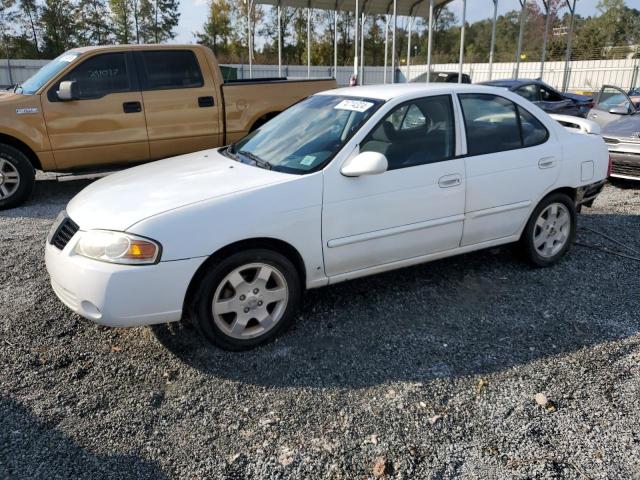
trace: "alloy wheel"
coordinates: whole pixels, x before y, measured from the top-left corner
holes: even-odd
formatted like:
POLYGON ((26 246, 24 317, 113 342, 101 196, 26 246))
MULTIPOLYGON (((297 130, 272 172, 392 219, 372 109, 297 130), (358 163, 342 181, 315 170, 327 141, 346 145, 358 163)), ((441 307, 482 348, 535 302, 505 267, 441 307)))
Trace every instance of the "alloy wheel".
POLYGON ((550 258, 554 256, 563 249, 570 237, 571 229, 571 217, 568 209, 563 203, 555 202, 550 204, 541 212, 536 221, 533 233, 533 245, 539 255, 544 258, 550 258))
POLYGON ((20 183, 20 174, 13 164, 5 159, 0 158, 0 199, 5 199, 10 197, 18 190, 20 183))

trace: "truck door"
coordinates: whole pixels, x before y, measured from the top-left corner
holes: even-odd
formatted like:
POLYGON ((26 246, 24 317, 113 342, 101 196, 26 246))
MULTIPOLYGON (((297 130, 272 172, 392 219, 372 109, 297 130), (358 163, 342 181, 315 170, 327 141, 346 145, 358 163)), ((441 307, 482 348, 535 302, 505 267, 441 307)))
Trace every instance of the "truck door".
POLYGON ((132 57, 125 51, 98 53, 89 57, 63 76, 42 95, 43 112, 57 168, 62 170, 66 169, 145 161, 149 159, 149 148, 144 114, 142 110, 142 96, 139 90, 132 57), (58 98, 57 93, 61 81, 75 81, 76 98, 64 102, 58 98))
POLYGON ((221 110, 212 76, 206 69, 204 75, 201 66, 209 68, 205 57, 199 58, 193 50, 176 49, 148 50, 135 51, 135 59, 141 83, 150 149, 150 159, 157 159, 219 146, 222 139, 222 131, 219 118, 221 110))

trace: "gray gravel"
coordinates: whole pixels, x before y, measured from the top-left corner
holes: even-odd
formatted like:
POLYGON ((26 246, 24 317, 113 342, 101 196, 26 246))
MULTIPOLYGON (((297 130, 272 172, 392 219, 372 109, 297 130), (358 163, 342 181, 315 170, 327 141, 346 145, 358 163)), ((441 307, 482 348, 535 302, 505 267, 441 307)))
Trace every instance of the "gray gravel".
POLYGON ((598 229, 640 252, 640 189, 629 183, 607 188, 593 207, 580 215, 579 243, 559 266, 544 270, 528 268, 506 248, 480 252, 309 292, 295 327, 277 342, 248 353, 227 353, 204 344, 189 327, 178 324, 156 328, 114 329, 99 327, 69 312, 51 292, 42 258, 44 239, 54 216, 86 182, 57 183, 42 179, 30 204, 0 215, 0 478, 136 478, 365 478, 383 474, 388 478, 492 478, 640 479, 640 262, 611 254, 598 248, 640 256, 584 228, 598 229), (538 405, 533 397, 540 392, 547 396, 547 406, 538 405))

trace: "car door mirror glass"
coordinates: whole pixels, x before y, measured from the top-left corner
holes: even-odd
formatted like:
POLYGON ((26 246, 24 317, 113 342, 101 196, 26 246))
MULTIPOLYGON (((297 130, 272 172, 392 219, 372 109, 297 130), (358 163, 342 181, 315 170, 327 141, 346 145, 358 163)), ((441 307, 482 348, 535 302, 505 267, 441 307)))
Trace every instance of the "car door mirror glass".
POLYGON ((57 97, 62 101, 69 101, 74 100, 78 98, 77 85, 75 81, 62 81, 59 86, 57 93, 57 97))
POLYGON ((341 172, 344 176, 353 177, 357 177, 365 175, 372 175, 384 173, 388 168, 388 162, 386 156, 382 153, 371 151, 362 152, 346 161, 342 167, 341 172))

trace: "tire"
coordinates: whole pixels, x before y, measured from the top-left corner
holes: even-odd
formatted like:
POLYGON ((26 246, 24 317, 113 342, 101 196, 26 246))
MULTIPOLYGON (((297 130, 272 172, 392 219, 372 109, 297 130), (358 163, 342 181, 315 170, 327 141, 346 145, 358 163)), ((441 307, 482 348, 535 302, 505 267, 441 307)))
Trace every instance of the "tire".
POLYGON ((577 222, 576 208, 571 198, 564 193, 552 193, 539 202, 527 223, 520 240, 520 249, 526 259, 536 267, 547 267, 556 263, 567 253, 575 239, 577 222))
POLYGON ((4 144, 0 144, 0 210, 12 208, 21 204, 28 199, 33 189, 35 182, 35 171, 28 158, 19 150, 11 146, 4 144))
POLYGON ((194 323, 204 337, 222 349, 234 351, 247 350, 270 341, 285 331, 293 322, 302 294, 300 276, 296 268, 289 259, 277 252, 265 249, 252 249, 233 254, 210 266, 202 278, 196 294, 192 310, 194 314, 194 323))

